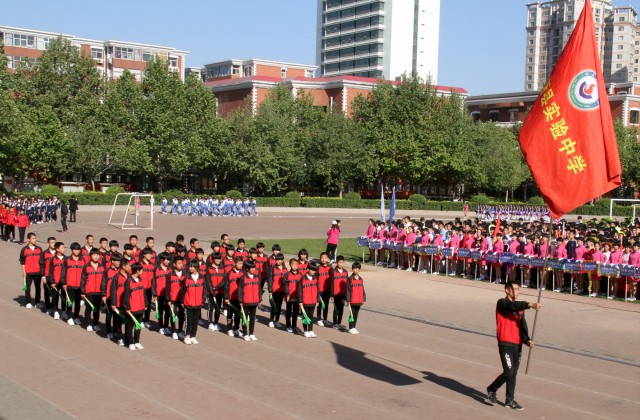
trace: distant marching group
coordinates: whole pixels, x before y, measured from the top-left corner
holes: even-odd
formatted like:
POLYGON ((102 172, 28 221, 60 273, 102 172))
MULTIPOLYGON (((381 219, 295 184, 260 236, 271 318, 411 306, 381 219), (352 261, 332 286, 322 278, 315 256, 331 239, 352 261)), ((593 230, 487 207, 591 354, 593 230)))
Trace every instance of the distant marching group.
POLYGON ((32 225, 45 223, 56 222, 58 218, 57 211, 60 206, 60 202, 55 196, 49 197, 26 198, 22 196, 16 197, 10 197, 4 194, 0 198, 0 236, 3 241, 12 242, 17 242, 20 244, 24 244, 26 229, 32 225))
POLYGON ((503 220, 508 220, 541 221, 549 222, 551 215, 547 207, 519 205, 479 205, 476 210, 476 214, 479 219, 485 221, 492 221, 497 220, 498 217, 503 220))
POLYGON ((200 216, 205 217, 211 216, 214 217, 220 216, 224 217, 231 216, 257 216, 257 203, 255 198, 234 199, 226 196, 220 200, 216 197, 190 199, 185 197, 180 202, 176 197, 172 197, 170 209, 166 195, 161 202, 161 213, 163 214, 200 216))
POLYGON ((582 294, 592 297, 605 296, 609 299, 620 297, 632 302, 637 299, 640 276, 640 221, 636 220, 625 224, 607 220, 598 221, 567 223, 559 224, 552 234, 552 243, 548 241, 548 226, 537 221, 488 224, 479 220, 445 222, 433 220, 416 220, 407 217, 389 224, 370 219, 366 234, 357 239, 359 245, 369 250, 369 262, 408 271, 466 277, 478 280, 488 280, 495 283, 518 282, 523 287, 539 287, 559 292, 582 294), (542 271, 547 256, 546 272, 542 271))
POLYGON ((131 350, 143 350, 139 335, 142 328, 155 328, 150 321, 152 307, 155 311, 157 332, 190 345, 199 343, 196 337, 199 322, 205 323, 210 331, 223 331, 218 321, 222 313, 226 318, 226 334, 249 341, 257 341, 254 331, 257 307, 270 312, 268 327, 283 328, 279 322, 282 304, 286 302, 285 317, 287 333, 301 334, 308 338, 318 337, 313 330, 315 312, 317 326, 332 326, 337 330, 358 335, 356 327, 360 307, 367 301, 363 279, 360 275, 360 262, 353 263, 349 275, 343 257, 338 256, 333 265, 327 253, 322 253, 318 261, 310 261, 306 249, 299 250, 297 258, 290 258, 287 266, 279 245, 272 245, 272 255, 264 254, 264 243, 257 243, 255 248, 246 249, 244 239, 238 239, 236 248, 224 233, 220 241, 211 243, 212 253, 207 256, 196 238, 190 239, 190 249, 184 245, 184 236, 178 235, 175 242, 167 242, 163 251, 156 254, 153 237, 147 237, 145 248, 139 249, 137 235, 131 235, 121 252, 118 241, 101 238, 96 248, 93 235, 87 235, 85 245, 74 242, 70 244, 71 254, 66 254, 65 244, 52 237, 48 238, 46 251, 37 245, 36 233, 27 234, 28 243, 20 251, 19 259, 22 269, 26 308, 33 308, 31 292, 35 287, 35 305, 57 320, 61 319, 71 325, 81 325, 88 331, 100 331, 101 312, 105 313, 104 324, 108 338, 131 350), (261 304, 265 285, 268 291, 269 309, 261 304), (349 316, 348 329, 341 324, 346 306, 349 316), (328 322, 329 306, 333 303, 333 322, 328 322), (302 319, 303 332, 297 328, 297 319, 302 319), (81 306, 85 306, 84 319, 80 319, 81 306), (202 308, 206 308, 206 316, 202 319, 202 308))

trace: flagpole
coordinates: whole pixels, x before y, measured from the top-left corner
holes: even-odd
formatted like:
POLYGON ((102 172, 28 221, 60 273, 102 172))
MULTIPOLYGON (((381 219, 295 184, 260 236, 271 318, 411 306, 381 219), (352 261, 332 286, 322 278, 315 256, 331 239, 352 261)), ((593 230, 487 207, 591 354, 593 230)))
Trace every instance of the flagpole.
MULTIPOLYGON (((550 215, 549 230, 548 239, 547 244, 546 253, 542 270, 543 273, 542 280, 544 283, 544 277, 547 268, 549 255, 551 250, 551 243, 553 228, 553 219, 550 215)), ((538 318, 539 310, 536 310, 535 312, 533 324, 530 337, 531 342, 534 342, 534 337, 538 318)), ((528 353, 526 367, 525 371, 525 375, 528 375, 529 367, 533 348, 530 348, 528 353)), ((539 305, 541 301, 542 289, 541 284, 538 284, 538 293, 537 302, 539 305)))

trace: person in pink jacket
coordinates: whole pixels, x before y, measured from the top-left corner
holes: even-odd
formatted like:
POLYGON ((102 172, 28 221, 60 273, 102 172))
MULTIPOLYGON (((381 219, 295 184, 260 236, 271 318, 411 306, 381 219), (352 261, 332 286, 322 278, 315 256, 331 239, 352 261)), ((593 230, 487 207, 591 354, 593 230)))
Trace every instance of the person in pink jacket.
MULTIPOLYGON (((532 238, 529 235, 523 248, 523 255, 531 257, 535 257, 535 247, 532 238)), ((531 266, 522 266, 524 280, 523 281, 523 287, 527 288, 530 287, 531 277, 531 266)))
MULTIPOLYGON (((376 223, 374 219, 369 219, 369 223, 368 228, 365 237, 370 240, 375 240, 377 237, 377 230, 376 223)), ((369 249, 369 259, 364 262, 369 263, 369 262, 373 263, 374 262, 374 258, 375 250, 370 248, 369 249)))
MULTIPOLYGON (((389 226, 389 230, 388 239, 389 243, 396 243, 399 232, 398 227, 390 220, 389 226)), ((389 263, 388 268, 395 268, 397 264, 397 252, 393 251, 394 250, 389 250, 390 259, 389 263)))
POLYGON ((415 254, 413 251, 413 246, 416 241, 416 235, 413 226, 410 226, 406 229, 407 231, 406 237, 403 244, 405 250, 405 258, 408 264, 407 271, 412 272, 415 262, 415 254))
POLYGON ((377 265, 382 266, 385 260, 385 255, 386 251, 384 247, 385 242, 388 240, 389 234, 386 226, 384 222, 379 221, 378 226, 377 239, 381 242, 383 246, 378 250, 379 256, 379 260, 377 265))
POLYGON ((331 261, 336 261, 336 253, 338 245, 339 240, 340 228, 340 220, 333 220, 330 228, 327 232, 326 251, 331 261))

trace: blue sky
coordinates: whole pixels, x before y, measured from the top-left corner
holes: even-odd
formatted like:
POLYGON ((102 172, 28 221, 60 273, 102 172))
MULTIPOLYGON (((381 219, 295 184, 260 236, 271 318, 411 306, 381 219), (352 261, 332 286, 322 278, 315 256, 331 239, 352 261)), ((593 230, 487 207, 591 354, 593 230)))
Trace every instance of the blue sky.
MULTIPOLYGON (((139 0, 99 2, 92 0, 32 0, 26 3, 19 1, 3 2, 0 25, 16 26, 72 34, 84 38, 122 40, 171 46, 190 51, 187 61, 188 66, 197 66, 214 61, 232 58, 258 58, 315 64, 316 0, 205 0, 195 1, 139 0)), ((523 90, 526 11, 526 4, 534 0, 441 0, 441 10, 439 84, 464 87, 472 94, 480 94, 523 90)), ((614 0, 614 5, 631 5, 640 11, 640 0, 614 0)))

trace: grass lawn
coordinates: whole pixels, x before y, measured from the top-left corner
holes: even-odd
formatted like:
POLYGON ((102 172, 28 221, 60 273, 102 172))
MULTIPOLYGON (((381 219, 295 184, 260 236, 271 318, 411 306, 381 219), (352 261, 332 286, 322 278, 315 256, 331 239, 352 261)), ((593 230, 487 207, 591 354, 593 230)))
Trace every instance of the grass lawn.
MULTIPOLYGON (((325 239, 320 238, 316 239, 247 239, 246 248, 254 247, 256 243, 260 241, 265 244, 265 253, 270 255, 272 244, 280 244, 283 253, 289 255, 296 255, 300 249, 304 248, 308 251, 310 259, 315 258, 319 258, 320 253, 326 251, 325 239)), ((340 238, 338 249, 338 255, 344 255, 346 262, 361 261, 362 255, 362 248, 357 245, 356 238, 340 238)))

